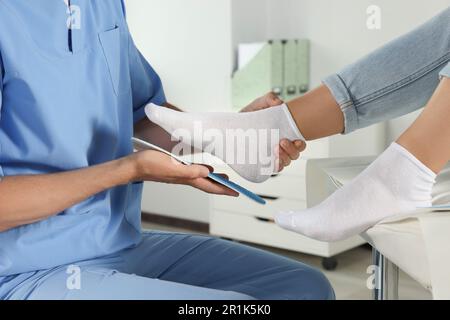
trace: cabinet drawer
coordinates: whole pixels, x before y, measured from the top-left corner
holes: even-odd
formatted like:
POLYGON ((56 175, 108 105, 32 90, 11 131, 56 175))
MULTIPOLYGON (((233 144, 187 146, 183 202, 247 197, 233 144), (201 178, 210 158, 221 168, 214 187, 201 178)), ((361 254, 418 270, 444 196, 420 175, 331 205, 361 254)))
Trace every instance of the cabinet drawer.
POLYGON ((267 196, 279 198, 298 200, 305 201, 306 199, 306 186, 305 179, 300 177, 291 176, 285 175, 279 175, 269 179, 265 182, 260 184, 250 183, 242 179, 241 183, 244 187, 261 196, 267 196))
POLYGON ((234 198, 218 196, 212 196, 212 211, 218 210, 219 211, 224 211, 268 219, 272 219, 277 212, 287 210, 301 210, 306 208, 306 201, 293 200, 281 198, 266 198, 267 204, 265 205, 261 205, 242 196, 238 198, 234 198))
POLYGON ((305 159, 310 158, 321 158, 330 157, 330 145, 329 138, 326 138, 318 140, 312 141, 307 142, 307 148, 302 152, 301 157, 305 159))
MULTIPOLYGON (((303 157, 303 153, 301 157, 301 158, 295 161, 292 161, 290 165, 287 167, 280 173, 277 175, 286 175, 298 177, 305 177, 306 173, 307 159, 303 157)), ((216 163, 212 166, 214 167, 216 172, 222 172, 234 177, 235 173, 230 167, 225 164, 221 163, 216 163)), ((238 179, 242 179, 240 176, 236 175, 238 179)))
POLYGON ((305 201, 306 199, 306 186, 304 177, 293 176, 280 174, 272 177, 263 183, 252 183, 242 178, 231 169, 227 167, 216 168, 216 172, 227 174, 232 182, 233 181, 237 183, 251 191, 261 196, 266 196, 305 201))
MULTIPOLYGON (((284 168, 282 172, 279 173, 279 175, 285 175, 303 178, 306 176, 306 172, 307 160, 306 160, 302 158, 295 161, 292 161, 290 165, 288 167, 284 168)), ((300 156, 303 157, 303 156, 304 155, 300 156)))
POLYGON ((254 217, 221 211, 215 211, 211 213, 210 222, 210 233, 217 236, 225 237, 237 240, 285 249, 325 257, 329 257, 350 249, 362 244, 364 241, 358 236, 342 241, 334 243, 321 242, 280 228, 274 222, 266 221, 262 221, 254 217))

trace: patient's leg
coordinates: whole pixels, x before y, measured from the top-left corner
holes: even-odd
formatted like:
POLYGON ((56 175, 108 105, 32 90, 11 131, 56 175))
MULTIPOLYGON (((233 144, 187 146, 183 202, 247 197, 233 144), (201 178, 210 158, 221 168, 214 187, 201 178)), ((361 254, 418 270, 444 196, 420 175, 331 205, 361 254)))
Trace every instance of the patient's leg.
POLYGON ((436 173, 441 171, 450 158, 450 78, 444 77, 437 89, 434 95, 420 116, 406 132, 398 139, 398 143, 403 146, 416 156, 419 160, 436 173))
POLYGON ((288 103, 291 113, 304 137, 310 140, 344 132, 346 133, 406 114, 422 108, 430 99, 439 83, 439 73, 448 62, 450 57, 450 7, 429 21, 408 33, 390 42, 323 80, 327 87, 322 87, 288 103))
POLYGON ((337 241, 360 233, 384 219, 392 216, 405 214, 417 208, 431 205, 431 191, 436 175, 450 159, 450 78, 444 78, 440 83, 433 96, 420 116, 412 126, 373 163, 354 180, 340 189, 319 205, 310 209, 296 212, 281 213, 276 216, 276 222, 283 227, 319 240, 328 241, 337 241))

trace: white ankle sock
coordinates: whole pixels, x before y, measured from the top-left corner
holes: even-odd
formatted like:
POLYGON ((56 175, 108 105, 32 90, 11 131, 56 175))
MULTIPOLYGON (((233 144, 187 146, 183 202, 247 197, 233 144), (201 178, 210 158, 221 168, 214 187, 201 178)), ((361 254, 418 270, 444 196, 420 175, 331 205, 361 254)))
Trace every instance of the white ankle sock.
POLYGON ((321 241, 336 241, 345 239, 362 232, 388 217, 405 214, 419 207, 427 207, 431 205, 431 192, 435 181, 436 175, 404 148, 394 142, 388 149, 365 170, 351 182, 338 190, 327 199, 316 207, 296 212, 279 213, 275 218, 277 224, 284 228, 321 241))
POLYGON ((275 148, 279 143, 281 139, 296 140, 304 140, 293 119, 287 106, 285 104, 265 109, 260 111, 243 113, 227 113, 223 112, 209 113, 199 113, 179 112, 167 108, 151 105, 146 107, 146 114, 150 120, 161 127, 177 139, 181 139, 184 143, 199 148, 220 158, 241 176, 250 181, 259 183, 263 182, 276 172, 275 158, 276 160, 275 148), (237 139, 241 139, 239 144, 237 139))

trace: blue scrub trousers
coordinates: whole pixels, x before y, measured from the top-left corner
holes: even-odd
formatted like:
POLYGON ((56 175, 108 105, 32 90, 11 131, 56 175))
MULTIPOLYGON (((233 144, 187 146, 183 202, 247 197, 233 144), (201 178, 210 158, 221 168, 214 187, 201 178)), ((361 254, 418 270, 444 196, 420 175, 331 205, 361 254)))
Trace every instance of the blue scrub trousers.
POLYGON ((83 300, 100 299, 114 300, 118 299, 151 300, 162 299, 179 300, 236 300, 259 299, 267 300, 298 299, 334 299, 334 293, 328 281, 321 272, 299 262, 258 249, 228 241, 206 236, 154 231, 144 233, 142 241, 136 247, 124 250, 116 254, 67 266, 62 266, 48 270, 24 274, 20 284, 14 284, 14 288, 5 299, 50 299, 79 299, 83 300), (74 285, 74 266, 79 272, 78 285, 74 285))

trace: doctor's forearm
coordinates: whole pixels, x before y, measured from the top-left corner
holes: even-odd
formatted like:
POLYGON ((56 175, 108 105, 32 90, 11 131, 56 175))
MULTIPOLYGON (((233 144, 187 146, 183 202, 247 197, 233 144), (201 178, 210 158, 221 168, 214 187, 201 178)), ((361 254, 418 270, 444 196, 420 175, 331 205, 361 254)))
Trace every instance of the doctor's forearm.
POLYGON ((29 176, 16 176, 6 177, 0 181, 0 232, 22 225, 28 224, 45 219, 62 211, 84 200, 89 197, 114 186, 129 183, 135 175, 133 163, 126 158, 79 170, 52 174, 29 176))

